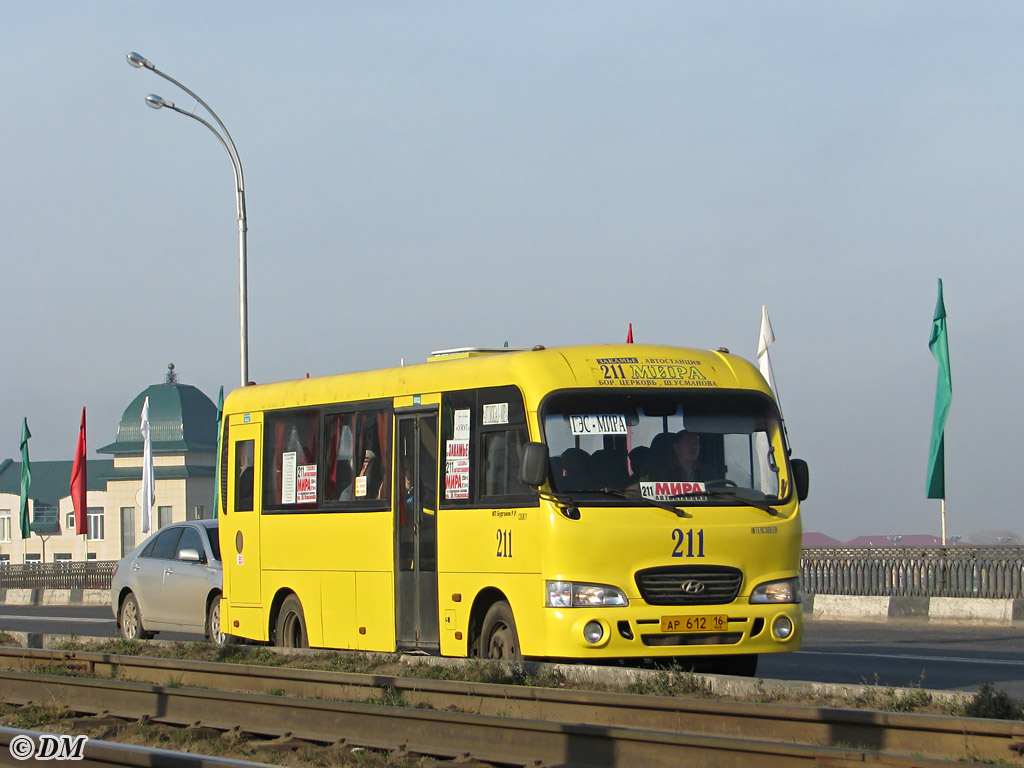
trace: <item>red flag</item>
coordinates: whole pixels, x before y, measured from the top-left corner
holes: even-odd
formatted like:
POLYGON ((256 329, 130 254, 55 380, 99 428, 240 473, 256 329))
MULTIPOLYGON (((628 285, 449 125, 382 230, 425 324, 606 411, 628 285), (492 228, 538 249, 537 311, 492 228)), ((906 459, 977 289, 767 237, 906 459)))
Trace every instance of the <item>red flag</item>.
POLYGON ((632 323, 629 323, 627 338, 626 339, 626 343, 633 343, 632 323))
POLYGON ((70 489, 74 511, 76 535, 87 533, 87 472, 86 449, 86 411, 83 406, 79 435, 71 474, 70 489))

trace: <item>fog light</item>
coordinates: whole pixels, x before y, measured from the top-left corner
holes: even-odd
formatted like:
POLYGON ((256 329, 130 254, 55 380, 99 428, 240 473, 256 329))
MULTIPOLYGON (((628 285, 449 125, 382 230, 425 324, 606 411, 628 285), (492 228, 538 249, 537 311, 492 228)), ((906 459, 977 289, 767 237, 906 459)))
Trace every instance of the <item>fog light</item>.
POLYGON ((778 616, 773 620, 772 627, 773 635, 780 640, 786 640, 790 638, 793 632, 794 628, 792 620, 786 616, 778 616))
POLYGON ((583 631, 586 641, 592 644, 597 643, 602 639, 604 632, 602 625, 596 621, 591 621, 586 624, 583 631))

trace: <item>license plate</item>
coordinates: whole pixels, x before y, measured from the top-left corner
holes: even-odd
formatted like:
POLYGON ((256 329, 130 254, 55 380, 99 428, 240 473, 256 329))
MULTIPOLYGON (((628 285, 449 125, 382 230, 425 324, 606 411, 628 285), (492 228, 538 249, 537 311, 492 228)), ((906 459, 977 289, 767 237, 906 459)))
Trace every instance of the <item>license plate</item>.
POLYGON ((726 631, 728 627, 728 615, 713 615, 691 616, 684 615, 680 616, 661 616, 661 632, 676 632, 726 631))

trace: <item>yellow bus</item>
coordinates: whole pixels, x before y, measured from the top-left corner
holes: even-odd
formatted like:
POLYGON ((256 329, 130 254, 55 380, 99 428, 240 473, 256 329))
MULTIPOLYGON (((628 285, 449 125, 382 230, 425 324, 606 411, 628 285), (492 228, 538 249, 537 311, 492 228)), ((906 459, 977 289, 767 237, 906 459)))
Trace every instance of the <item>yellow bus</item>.
POLYGON ((725 351, 634 344, 516 350, 465 348, 434 353, 425 364, 250 386, 232 392, 224 403, 220 531, 224 568, 221 626, 230 635, 284 646, 419 652, 454 657, 704 663, 719 671, 753 675, 759 654, 797 650, 802 630, 798 573, 802 532, 798 506, 808 489, 807 463, 791 458, 785 429, 773 395, 755 366, 725 351))

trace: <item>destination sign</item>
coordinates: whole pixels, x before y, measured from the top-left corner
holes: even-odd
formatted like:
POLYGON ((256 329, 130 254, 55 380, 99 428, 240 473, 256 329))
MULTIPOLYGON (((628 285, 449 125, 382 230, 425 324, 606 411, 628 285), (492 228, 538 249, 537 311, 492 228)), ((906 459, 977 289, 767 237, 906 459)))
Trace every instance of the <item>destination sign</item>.
POLYGON ((625 415, 619 414, 598 414, 596 415, 568 415, 571 431, 574 436, 586 435, 627 434, 627 427, 625 415))
POLYGON ((591 368, 600 386, 661 387, 665 386, 708 387, 717 387, 719 383, 708 377, 706 361, 689 358, 601 358, 592 361, 591 368))

